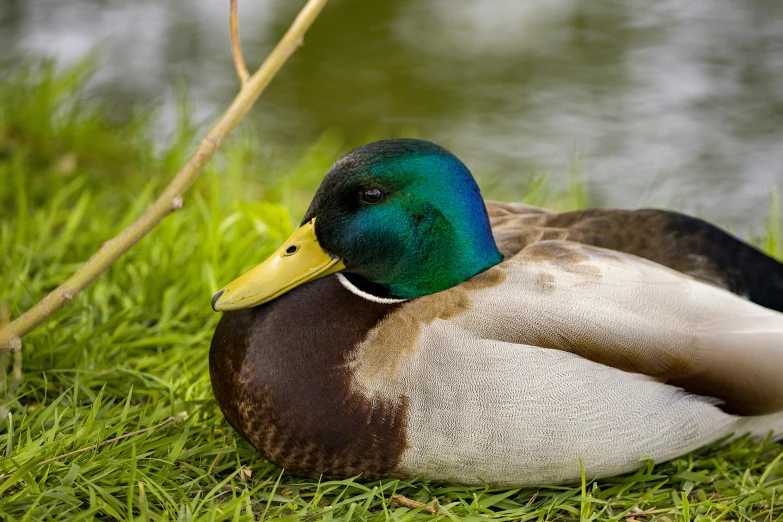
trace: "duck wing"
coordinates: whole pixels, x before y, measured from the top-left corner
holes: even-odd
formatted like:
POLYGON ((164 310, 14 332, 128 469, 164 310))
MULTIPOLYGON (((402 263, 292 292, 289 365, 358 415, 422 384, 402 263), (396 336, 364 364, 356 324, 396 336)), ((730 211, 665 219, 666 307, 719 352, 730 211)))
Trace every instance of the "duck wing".
POLYGON ((448 319, 454 326, 468 330, 482 338, 567 351, 610 367, 646 375, 697 394, 716 398, 727 412, 745 415, 767 414, 783 410, 783 314, 761 307, 713 285, 706 284, 643 258, 620 252, 562 240, 546 240, 531 244, 496 267, 499 272, 494 275, 489 271, 460 285, 465 291, 461 312, 448 319), (482 277, 491 283, 480 285, 482 277))
POLYGON ((543 240, 562 239, 628 253, 645 258, 703 281, 719 286, 762 306, 783 312, 783 264, 727 232, 703 220, 674 212, 650 209, 636 210, 613 210, 595 209, 563 213, 556 213, 535 207, 507 203, 487 202, 487 207, 496 241, 501 251, 507 257, 514 255, 530 244, 543 240))

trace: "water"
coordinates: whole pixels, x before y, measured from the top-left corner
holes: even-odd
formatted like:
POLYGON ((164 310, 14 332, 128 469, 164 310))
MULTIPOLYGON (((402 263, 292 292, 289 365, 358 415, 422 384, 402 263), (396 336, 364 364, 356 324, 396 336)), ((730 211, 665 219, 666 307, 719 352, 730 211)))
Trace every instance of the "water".
MULTIPOLYGON (((535 169, 548 169, 562 181, 575 158, 583 166, 594 205, 618 207, 664 206, 694 213, 741 230, 764 222, 769 190, 774 184, 783 187, 783 3, 778 0, 606 0, 597 3, 574 0, 385 0, 332 0, 317 21, 302 47, 269 88, 252 117, 260 119, 269 138, 284 145, 309 143, 325 130, 336 129, 352 141, 412 132, 447 146, 473 169, 502 179, 511 200, 535 169)), ((0 49, 52 55, 67 63, 98 47, 102 52, 101 68, 91 90, 123 107, 131 102, 167 101, 160 125, 173 121, 172 94, 184 84, 190 90, 197 118, 211 121, 231 100, 237 87, 228 45, 227 0, 104 0, 0 0, 0 49)), ((302 1, 241 0, 240 9, 243 48, 251 69, 257 66, 288 25, 302 1)))

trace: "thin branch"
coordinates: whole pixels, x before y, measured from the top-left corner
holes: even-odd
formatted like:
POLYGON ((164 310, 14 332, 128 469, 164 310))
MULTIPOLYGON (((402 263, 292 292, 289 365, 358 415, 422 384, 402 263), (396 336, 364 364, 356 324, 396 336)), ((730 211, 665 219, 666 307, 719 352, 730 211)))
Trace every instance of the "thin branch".
POLYGON ((239 32, 238 15, 238 0, 230 0, 230 13, 229 20, 231 47, 235 69, 242 87, 246 84, 250 77, 242 52, 239 32))
POLYGON ((431 505, 427 505, 417 501, 415 501, 399 494, 392 495, 392 502, 400 506, 412 509, 418 509, 423 508, 421 512, 431 515, 443 515, 445 514, 440 508, 437 498, 433 499, 431 505))
MULTIPOLYGON (((103 441, 99 444, 96 444, 63 454, 44 460, 36 464, 37 467, 78 454, 90 451, 108 444, 127 438, 139 435, 159 428, 176 421, 177 417, 171 416, 159 424, 142 429, 109 439, 103 441)), ((9 474, 5 475, 0 475, 0 479, 5 479, 10 477, 14 474, 9 474)))
POLYGON ((526 507, 528 507, 533 504, 540 492, 540 489, 534 493, 534 494, 528 501, 525 506, 526 507))
POLYGON ((201 141, 195 151, 160 196, 142 216, 115 237, 109 240, 70 278, 6 327, 0 329, 0 351, 16 349, 21 346, 21 337, 39 325, 83 290, 168 215, 183 206, 183 195, 196 179, 205 165, 209 161, 248 112, 265 88, 287 60, 299 47, 304 35, 328 0, 308 0, 289 29, 256 73, 252 75, 222 116, 201 141))

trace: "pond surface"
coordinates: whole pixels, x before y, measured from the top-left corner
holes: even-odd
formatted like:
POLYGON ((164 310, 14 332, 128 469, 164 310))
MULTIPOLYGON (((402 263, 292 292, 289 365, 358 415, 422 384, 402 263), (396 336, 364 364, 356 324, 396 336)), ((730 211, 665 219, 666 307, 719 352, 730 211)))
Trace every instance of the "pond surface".
MULTIPOLYGON (((564 183, 575 161, 584 169, 593 205, 620 207, 663 206, 693 212, 741 230, 762 223, 767 213, 769 188, 783 183, 783 3, 779 0, 605 0, 599 3, 574 0, 383 0, 333 0, 318 19, 302 48, 271 85, 253 116, 260 119, 268 138, 283 143, 309 143, 326 130, 336 130, 352 141, 411 133, 446 145, 474 170, 501 179, 513 200, 535 170, 551 170, 564 183)), ((116 103, 167 101, 160 122, 172 121, 174 91, 186 84, 198 117, 210 122, 234 96, 236 85, 228 43, 227 0, 0 0, 0 49, 56 56, 66 64, 97 48, 102 50, 101 68, 91 88, 116 103)), ((288 25, 302 2, 290 0, 241 0, 240 11, 244 52, 251 68, 257 66, 288 25)))

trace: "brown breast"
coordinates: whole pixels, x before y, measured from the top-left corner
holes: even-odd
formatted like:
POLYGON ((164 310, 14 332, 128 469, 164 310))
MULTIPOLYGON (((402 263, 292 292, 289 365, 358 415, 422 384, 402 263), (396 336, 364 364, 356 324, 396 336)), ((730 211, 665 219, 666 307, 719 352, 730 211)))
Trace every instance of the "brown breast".
POLYGON ((371 400, 351 390, 346 362, 348 356, 374 326, 398 305, 369 302, 348 291, 332 276, 305 285, 262 306, 224 314, 213 337, 210 352, 210 374, 216 398, 230 424, 241 433, 272 462, 296 474, 344 477, 361 474, 367 479, 390 476, 406 445, 406 403, 404 397, 397 401, 371 400))

